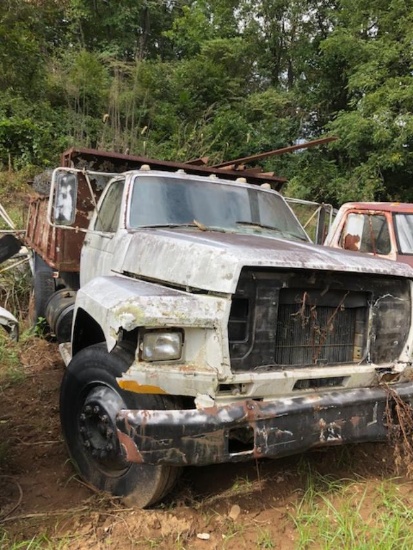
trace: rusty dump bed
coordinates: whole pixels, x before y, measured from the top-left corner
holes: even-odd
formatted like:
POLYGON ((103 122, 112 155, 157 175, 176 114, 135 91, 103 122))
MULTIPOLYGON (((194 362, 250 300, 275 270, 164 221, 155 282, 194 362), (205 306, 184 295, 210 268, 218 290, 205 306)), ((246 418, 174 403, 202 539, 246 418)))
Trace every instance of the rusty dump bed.
POLYGON ((40 196, 31 200, 28 211, 28 220, 25 238, 25 244, 36 252, 49 266, 58 271, 79 272, 80 256, 80 251, 85 234, 52 227, 47 221, 48 196, 40 196))
MULTIPOLYGON (((184 170, 188 173, 206 176, 213 174, 226 179, 234 180, 240 177, 246 177, 249 183, 260 185, 268 182, 274 190, 280 191, 286 180, 271 173, 263 173, 259 168, 249 169, 242 165, 221 168, 202 165, 202 160, 185 163, 179 163, 152 159, 145 157, 135 156, 84 148, 71 148, 63 153, 61 159, 61 166, 101 172, 118 173, 140 168, 144 164, 149 164, 152 169, 171 171, 184 170)), ((50 226, 47 221, 48 196, 39 196, 31 200, 29 207, 27 230, 24 243, 38 253, 48 265, 59 272, 79 272, 80 266, 80 254, 84 238, 84 233, 50 226)), ((77 213, 74 226, 80 228, 87 229, 90 218, 90 214, 94 207, 85 178, 80 175, 79 180, 77 202, 77 213)), ((96 200, 100 197, 101 190, 92 178, 92 185, 96 200)))
POLYGON ((183 170, 187 173, 202 176, 216 175, 225 179, 235 180, 241 177, 247 178, 249 183, 258 185, 269 183, 274 190, 280 191, 287 180, 270 172, 264 173, 260 167, 248 168, 243 164, 238 164, 218 166, 206 166, 203 159, 186 162, 163 161, 146 157, 136 156, 84 148, 72 148, 62 153, 61 162, 62 166, 79 168, 95 171, 123 173, 129 170, 139 169, 144 164, 150 165, 153 170, 174 171, 183 170))

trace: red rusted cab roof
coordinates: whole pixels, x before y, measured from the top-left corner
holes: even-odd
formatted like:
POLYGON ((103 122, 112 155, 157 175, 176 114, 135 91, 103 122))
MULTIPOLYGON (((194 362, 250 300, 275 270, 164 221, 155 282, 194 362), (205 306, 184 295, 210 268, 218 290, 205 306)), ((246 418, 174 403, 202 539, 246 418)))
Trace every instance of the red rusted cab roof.
POLYGON ((413 213, 413 203, 389 202, 352 202, 343 205, 346 209, 369 210, 377 210, 391 212, 396 212, 413 213))

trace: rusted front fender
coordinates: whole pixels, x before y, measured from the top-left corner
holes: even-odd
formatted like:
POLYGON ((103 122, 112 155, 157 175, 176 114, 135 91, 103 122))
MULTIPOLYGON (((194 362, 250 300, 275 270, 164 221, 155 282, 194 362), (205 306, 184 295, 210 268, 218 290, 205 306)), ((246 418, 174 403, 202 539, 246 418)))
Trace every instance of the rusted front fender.
MULTIPOLYGON (((118 436, 128 461, 155 464, 198 465, 245 460, 262 457, 279 457, 294 454, 316 446, 386 440, 388 433, 386 422, 386 408, 389 398, 389 391, 382 387, 378 387, 293 397, 267 402, 244 400, 225 406, 199 410, 121 410, 117 417, 118 436), (250 436, 251 443, 241 450, 230 442, 239 431, 250 436)), ((409 382, 390 386, 402 399, 413 405, 413 384, 409 382)))

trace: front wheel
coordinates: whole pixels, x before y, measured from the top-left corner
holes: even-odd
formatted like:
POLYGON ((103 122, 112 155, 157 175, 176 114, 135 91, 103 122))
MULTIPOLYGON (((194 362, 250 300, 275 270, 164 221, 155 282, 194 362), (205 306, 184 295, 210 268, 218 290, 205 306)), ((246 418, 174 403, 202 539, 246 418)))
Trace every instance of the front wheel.
POLYGON ((60 398, 60 413, 62 429, 71 457, 81 476, 88 482, 100 490, 122 497, 128 505, 133 505, 143 508, 154 504, 163 498, 172 488, 181 469, 165 465, 154 465, 130 463, 124 459, 116 433, 116 413, 122 409, 171 409, 173 405, 165 396, 137 394, 121 390, 116 381, 133 361, 132 355, 120 347, 108 353, 105 344, 97 344, 81 351, 74 357, 67 368, 62 382, 60 398))

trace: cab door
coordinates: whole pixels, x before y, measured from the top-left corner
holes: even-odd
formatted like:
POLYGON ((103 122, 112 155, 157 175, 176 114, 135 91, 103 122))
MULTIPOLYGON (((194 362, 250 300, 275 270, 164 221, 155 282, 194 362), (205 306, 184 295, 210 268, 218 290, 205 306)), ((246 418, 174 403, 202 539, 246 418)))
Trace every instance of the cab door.
POLYGON ((121 215, 123 208, 125 181, 125 177, 119 177, 109 183, 102 196, 98 204, 85 238, 81 254, 80 282, 81 286, 97 276, 105 276, 111 273, 113 255, 115 251, 119 237, 119 232, 123 223, 123 218, 121 215))

